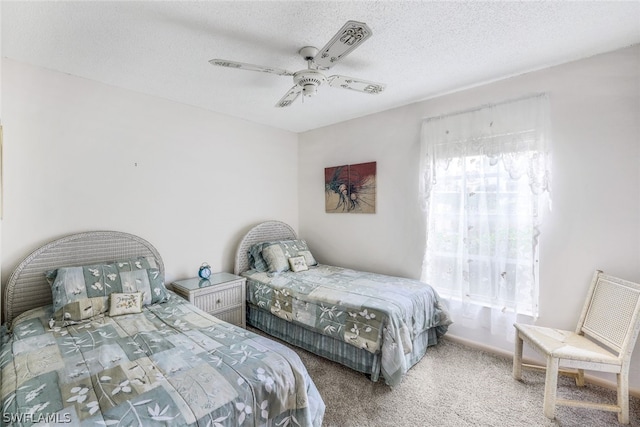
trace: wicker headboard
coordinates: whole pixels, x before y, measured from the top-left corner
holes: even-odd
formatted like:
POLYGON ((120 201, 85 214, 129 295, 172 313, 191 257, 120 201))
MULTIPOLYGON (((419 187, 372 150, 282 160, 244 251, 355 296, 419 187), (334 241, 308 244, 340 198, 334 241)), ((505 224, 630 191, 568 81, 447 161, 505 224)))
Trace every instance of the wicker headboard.
POLYGON ((234 273, 238 275, 249 269, 249 263, 247 253, 251 246, 257 243, 267 241, 288 240, 297 238, 296 232, 286 223, 278 221, 267 221, 257 225, 250 229, 242 239, 237 249, 235 258, 234 273))
POLYGON ((156 248, 144 239, 131 234, 113 231, 93 231, 69 235, 46 244, 33 252, 20 263, 11 275, 4 290, 3 301, 3 307, 4 319, 9 326, 15 317, 25 311, 52 303, 52 293, 44 273, 55 268, 112 262, 142 256, 154 256, 158 262, 160 270, 164 275, 164 264, 156 248))

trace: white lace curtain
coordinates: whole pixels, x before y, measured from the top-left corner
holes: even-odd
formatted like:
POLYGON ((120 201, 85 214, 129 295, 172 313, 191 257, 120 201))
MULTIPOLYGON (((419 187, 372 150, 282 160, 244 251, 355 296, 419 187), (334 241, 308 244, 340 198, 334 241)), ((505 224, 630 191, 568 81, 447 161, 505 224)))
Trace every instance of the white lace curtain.
POLYGON ((448 301, 456 322, 468 327, 485 326, 496 332, 503 330, 512 336, 512 324, 517 313, 535 317, 538 313, 538 245, 542 215, 549 203, 550 175, 548 98, 545 94, 466 111, 427 119, 423 122, 421 143, 420 194, 427 221, 427 234, 422 279, 436 288, 448 301))

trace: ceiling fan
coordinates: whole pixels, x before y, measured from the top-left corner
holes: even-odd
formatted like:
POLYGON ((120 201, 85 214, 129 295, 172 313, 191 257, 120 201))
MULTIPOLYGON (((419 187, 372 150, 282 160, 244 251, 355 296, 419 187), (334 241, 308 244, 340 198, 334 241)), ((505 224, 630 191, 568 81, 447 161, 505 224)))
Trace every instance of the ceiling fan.
POLYGON ((327 77, 319 70, 327 70, 359 46, 372 35, 370 28, 364 23, 349 20, 321 50, 311 46, 302 47, 298 52, 307 62, 307 69, 294 72, 283 69, 250 64, 222 59, 213 59, 209 61, 212 65, 245 70, 263 72, 285 76, 293 76, 294 86, 277 102, 276 107, 286 107, 292 104, 301 93, 306 97, 314 96, 317 92, 317 88, 325 82, 332 86, 372 94, 381 93, 386 87, 382 84, 341 75, 334 75, 327 77))

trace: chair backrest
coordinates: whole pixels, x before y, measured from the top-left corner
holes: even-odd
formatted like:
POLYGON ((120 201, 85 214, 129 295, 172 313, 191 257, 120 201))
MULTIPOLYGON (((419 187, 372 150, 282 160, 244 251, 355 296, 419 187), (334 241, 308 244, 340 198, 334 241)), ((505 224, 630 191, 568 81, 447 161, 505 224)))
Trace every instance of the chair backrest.
POLYGON ((606 275, 600 271, 596 271, 591 284, 585 305, 580 318, 576 332, 581 333, 619 353, 620 359, 629 358, 635 344, 640 328, 640 284, 631 282, 611 276, 606 275))

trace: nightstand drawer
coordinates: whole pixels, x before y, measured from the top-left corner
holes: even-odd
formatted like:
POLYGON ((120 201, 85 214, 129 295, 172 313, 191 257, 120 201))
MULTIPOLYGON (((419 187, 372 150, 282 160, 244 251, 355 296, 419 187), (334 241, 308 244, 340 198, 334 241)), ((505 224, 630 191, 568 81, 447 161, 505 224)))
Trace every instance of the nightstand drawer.
POLYGON ((193 303, 201 309, 210 313, 213 312, 227 309, 242 304, 243 300, 242 301, 243 293, 242 292, 243 288, 239 286, 235 286, 227 289, 208 293, 203 293, 194 297, 193 303))

